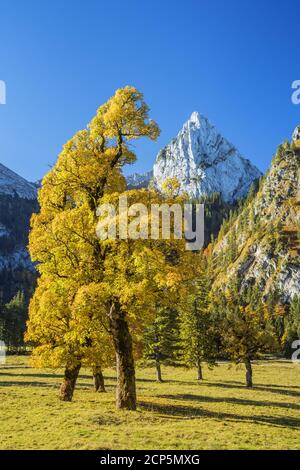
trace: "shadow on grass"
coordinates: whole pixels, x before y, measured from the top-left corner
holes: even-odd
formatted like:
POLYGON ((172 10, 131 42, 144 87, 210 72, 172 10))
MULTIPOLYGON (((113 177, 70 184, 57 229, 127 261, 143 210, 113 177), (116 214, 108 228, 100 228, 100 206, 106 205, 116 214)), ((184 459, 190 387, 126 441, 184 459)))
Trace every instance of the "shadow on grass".
POLYGON ((54 388, 58 385, 54 383, 41 382, 37 381, 27 382, 29 381, 0 381, 0 388, 3 387, 11 387, 16 386, 29 387, 33 387, 54 388))
MULTIPOLYGON (((262 385, 254 383, 252 390, 262 391, 284 395, 298 398, 300 396, 300 392, 292 390, 287 390, 279 385, 277 386, 265 384, 262 385)), ((232 381, 225 381, 223 382, 205 382, 205 387, 217 387, 231 389, 235 389, 250 390, 240 382, 232 381)), ((291 388, 295 388, 292 385, 291 388)))
MULTIPOLYGON (((150 378, 136 377, 136 382, 138 383, 142 383, 142 382, 155 384, 159 385, 168 384, 174 384, 191 385, 195 385, 196 381, 185 381, 181 380, 167 379, 163 380, 163 382, 159 382, 154 378, 152 379, 150 378)), ((116 376, 106 376, 104 373, 104 377, 106 381, 107 380, 116 381, 116 376)), ((80 378, 84 377, 85 376, 80 376, 80 378)))
MULTIPOLYGON (((51 388, 51 389, 60 387, 61 381, 53 382, 29 381, 25 381, 21 380, 23 381, 0 381, 0 390, 2 386, 3 387, 32 387, 51 388)), ((93 385, 92 381, 88 383, 77 382, 76 387, 77 390, 83 389, 88 390, 93 390, 93 385)), ((112 385, 110 385, 106 384, 105 386, 107 391, 116 388, 112 385)))
MULTIPOLYGON (((44 373, 20 373, 4 372, 2 375, 0 369, 0 378, 1 376, 1 375, 11 377, 23 377, 42 378, 55 378, 59 379, 64 377, 64 375, 62 374, 56 374, 48 373, 50 374, 44 373)), ((82 377, 81 375, 81 378, 89 378, 88 376, 86 377, 82 377)))
MULTIPOLYGON (((35 378, 62 379, 65 375, 61 373, 35 373, 31 372, 29 373, 25 373, 7 372, 3 371, 3 375, 0 368, 0 375, 11 377, 30 377, 35 378)), ((190 385, 195 385, 197 381, 187 381, 175 380, 164 380, 162 383, 170 384, 175 383, 173 384, 190 385)), ((136 382, 140 383, 144 382, 147 383, 151 383, 160 385, 155 378, 151 379, 147 378, 136 378, 136 382)), ((93 380, 92 374, 88 375, 84 374, 85 375, 79 375, 79 379, 86 380, 93 380)), ((116 382, 116 376, 110 376, 104 375, 104 379, 109 381, 116 382)))
POLYGON ((161 398, 175 400, 181 400, 197 402, 204 403, 223 403, 236 405, 242 405, 260 407, 276 407, 295 410, 300 410, 300 404, 279 402, 265 401, 259 401, 248 399, 237 398, 231 397, 216 397, 200 395, 186 394, 179 394, 177 395, 158 395, 158 398, 161 398))
POLYGON ((184 420, 202 418, 210 418, 223 421, 236 422, 246 422, 254 424, 258 424, 275 427, 294 428, 300 428, 300 419, 291 417, 260 416, 254 415, 250 417, 234 413, 216 412, 204 409, 205 408, 195 408, 187 406, 171 405, 166 405, 155 403, 139 402, 139 406, 143 409, 150 412, 159 413, 161 419, 162 418, 180 420, 184 420))
POLYGON ((290 389, 300 389, 300 386, 294 385, 290 385, 272 384, 266 384, 256 383, 258 384, 254 384, 254 386, 263 387, 269 387, 273 388, 290 389))
MULTIPOLYGON (((0 369, 0 377, 2 376, 1 375, 5 376, 20 377, 47 378, 56 378, 60 379, 64 377, 64 374, 60 373, 50 373, 52 372, 46 373, 32 373, 34 372, 27 373, 23 373, 7 372, 3 371, 3 373, 2 373, 2 369, 0 369)), ((92 379, 92 374, 88 375, 79 375, 79 379, 83 379, 87 380, 92 379)))
MULTIPOLYGON (((30 377, 35 378, 62 379, 64 378, 64 374, 58 373, 23 373, 5 372, 1 373, 1 368, 0 370, 0 377, 2 376, 15 377, 30 377)), ((93 380, 93 378, 92 374, 90 375, 79 375, 79 380, 93 380)), ((116 380, 116 378, 110 377, 106 377, 105 375, 104 379, 107 380, 107 379, 116 380)))

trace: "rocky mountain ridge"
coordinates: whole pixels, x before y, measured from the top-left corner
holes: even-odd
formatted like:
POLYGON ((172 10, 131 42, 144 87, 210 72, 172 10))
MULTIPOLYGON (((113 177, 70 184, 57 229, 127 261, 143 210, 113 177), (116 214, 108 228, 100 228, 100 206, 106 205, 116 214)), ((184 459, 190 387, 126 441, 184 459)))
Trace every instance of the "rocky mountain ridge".
POLYGON ((29 295, 35 280, 35 269, 28 252, 27 248, 30 218, 32 213, 38 210, 37 195, 37 187, 0 163, 0 295, 1 301, 8 301, 20 288, 29 295))
MULTIPOLYGON (((176 177, 180 184, 180 192, 186 192, 193 198, 197 198, 215 193, 220 193, 224 201, 229 202, 242 198, 247 194, 252 183, 263 175, 248 159, 243 158, 236 148, 221 135, 208 119, 197 112, 193 112, 190 118, 183 126, 177 136, 164 148, 158 154, 153 169, 153 183, 159 190, 165 180, 170 177, 176 177)), ((135 181, 147 187, 152 176, 150 171, 146 174, 128 177, 129 185, 135 187, 135 181)))
POLYGON ((37 189, 35 185, 31 183, 0 163, 0 194, 4 194, 10 196, 17 196, 24 199, 34 200, 37 196, 37 189))
POLYGON ((243 285, 255 285, 266 295, 271 291, 278 291, 283 301, 290 301, 295 296, 300 297, 300 170, 300 145, 286 143, 279 147, 270 169, 261 181, 258 192, 243 208, 238 214, 221 229, 219 236, 213 247, 213 261, 216 267, 215 287, 225 286, 229 280, 238 275, 243 285))

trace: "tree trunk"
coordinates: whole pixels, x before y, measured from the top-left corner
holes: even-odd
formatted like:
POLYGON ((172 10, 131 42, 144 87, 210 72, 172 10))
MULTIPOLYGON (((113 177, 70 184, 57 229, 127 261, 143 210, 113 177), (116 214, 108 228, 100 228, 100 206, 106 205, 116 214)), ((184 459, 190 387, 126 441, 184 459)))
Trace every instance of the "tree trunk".
POLYGON ((203 376, 201 362, 198 358, 197 363, 197 380, 203 380, 203 376))
POLYGON ((104 377, 102 372, 101 367, 94 367, 93 370, 94 386, 95 392, 106 392, 105 387, 104 377))
POLYGON ((81 364, 80 363, 75 366, 68 366, 67 364, 65 370, 64 375, 64 379, 61 385, 60 390, 59 396, 60 400, 65 401, 72 401, 74 390, 81 366, 81 364))
POLYGON ((132 340, 127 322, 123 312, 114 304, 111 307, 109 314, 110 324, 116 355, 117 380, 116 401, 116 407, 119 409, 136 410, 136 393, 135 370, 132 345, 132 340))
POLYGON ((246 385, 247 387, 251 387, 253 386, 252 377, 252 367, 251 362, 249 358, 248 358, 243 362, 245 362, 246 372, 246 385))
POLYGON ((162 378, 161 369, 161 365, 159 361, 160 360, 156 360, 155 367, 156 365, 156 374, 157 380, 160 384, 161 383, 163 382, 162 378))

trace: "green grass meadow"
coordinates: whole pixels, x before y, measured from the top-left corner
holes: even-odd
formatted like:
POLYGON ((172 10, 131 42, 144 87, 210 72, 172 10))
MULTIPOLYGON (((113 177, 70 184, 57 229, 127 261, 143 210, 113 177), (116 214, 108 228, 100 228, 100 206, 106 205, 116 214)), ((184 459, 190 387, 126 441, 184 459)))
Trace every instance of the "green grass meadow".
POLYGON ((196 371, 179 368, 163 368, 165 383, 157 384, 154 379, 154 369, 137 369, 138 407, 137 412, 116 411, 114 402, 115 390, 115 370, 105 370, 107 393, 94 393, 90 371, 82 370, 72 403, 60 402, 57 397, 58 388, 62 377, 62 370, 52 371, 31 368, 28 364, 28 357, 7 357, 6 365, 0 365, 0 414, 1 418, 0 449, 156 449, 160 450, 183 449, 199 450, 206 449, 300 449, 300 365, 285 361, 264 361, 254 364, 254 389, 247 389, 244 385, 244 368, 222 364, 212 370, 204 369, 205 379, 201 384, 194 380, 196 371))

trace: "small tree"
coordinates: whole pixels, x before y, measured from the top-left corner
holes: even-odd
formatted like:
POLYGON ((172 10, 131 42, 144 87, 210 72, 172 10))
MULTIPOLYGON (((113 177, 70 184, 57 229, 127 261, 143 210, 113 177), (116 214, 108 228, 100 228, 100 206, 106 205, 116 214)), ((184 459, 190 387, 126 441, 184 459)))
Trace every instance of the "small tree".
POLYGON ((294 340, 300 339, 300 297, 294 295, 288 307, 288 314, 285 318, 285 331, 281 341, 284 347, 285 352, 286 356, 291 356, 292 352, 292 344, 294 340))
POLYGON ((243 362, 246 369, 246 387, 253 387, 252 361, 259 358, 265 353, 269 353, 275 349, 276 345, 276 339, 274 330, 270 324, 268 324, 260 314, 262 310, 254 307, 251 303, 247 302, 247 292, 239 289, 237 283, 234 283, 226 289, 225 293, 220 291, 214 296, 215 302, 214 308, 217 309, 220 316, 220 333, 222 337, 224 351, 234 362, 239 363, 243 362))
POLYGON ((24 347, 24 335, 26 327, 27 311, 27 307, 24 295, 22 291, 19 291, 13 298, 12 300, 2 307, 2 338, 6 345, 9 352, 19 352, 20 348, 24 347))
POLYGON ((210 283, 206 272, 203 269, 198 275, 193 287, 193 290, 189 297, 189 300, 182 310, 181 315, 181 324, 180 328, 182 351, 182 358, 185 365, 197 368, 197 380, 203 380, 202 363, 205 360, 211 367, 215 363, 214 358, 215 354, 214 327, 211 313, 209 296, 210 292, 210 283))
POLYGON ((144 347, 143 356, 146 361, 150 361, 155 364, 156 372, 156 377, 158 382, 163 382, 161 368, 161 364, 170 365, 178 365, 179 338, 178 311, 174 308, 158 307, 156 313, 154 321, 150 326, 146 328, 143 339, 143 345, 144 347))

